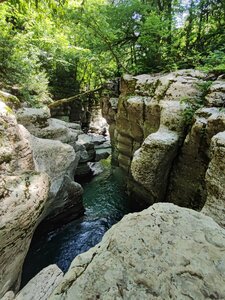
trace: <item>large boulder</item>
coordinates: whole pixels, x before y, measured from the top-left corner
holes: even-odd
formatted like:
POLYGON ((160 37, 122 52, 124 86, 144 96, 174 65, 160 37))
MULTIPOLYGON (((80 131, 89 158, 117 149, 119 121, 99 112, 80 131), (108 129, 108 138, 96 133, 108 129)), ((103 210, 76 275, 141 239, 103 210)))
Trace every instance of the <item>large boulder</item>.
POLYGON ((18 98, 15 96, 7 92, 3 91, 0 90, 0 101, 4 102, 9 108, 10 106, 10 108, 15 110, 20 108, 21 106, 21 104, 18 98))
POLYGON ((17 111, 17 119, 18 123, 22 124, 23 126, 27 127, 31 130, 36 127, 43 128, 47 126, 48 126, 48 119, 51 117, 50 112, 48 108, 24 108, 17 111))
POLYGON ((204 107, 195 112, 193 124, 184 141, 176 161, 174 161, 173 168, 171 172, 170 181, 168 186, 167 201, 172 202, 178 205, 189 207, 196 209, 201 209, 206 201, 207 193, 205 181, 205 175, 210 159, 209 150, 212 137, 219 132, 225 130, 225 114, 221 109, 214 107, 212 108, 204 107))
POLYGON ((211 217, 221 226, 225 228, 225 131, 219 133, 212 138, 211 147, 211 160, 208 168, 206 174, 206 179, 207 197, 206 202, 202 210, 202 212, 211 217))
POLYGON ((49 266, 45 268, 41 271, 33 278, 29 281, 25 287, 17 294, 15 300, 47 300, 53 291, 61 281, 63 277, 63 272, 56 266, 58 265, 49 265, 49 266))
POLYGON ((60 221, 68 221, 81 215, 84 211, 82 200, 83 189, 79 184, 74 182, 74 177, 80 158, 80 153, 79 146, 77 143, 78 136, 81 132, 80 125, 75 123, 67 123, 61 120, 50 118, 50 112, 48 108, 37 109, 31 108, 25 108, 19 110, 17 113, 17 120, 26 127, 27 131, 23 128, 24 134, 27 134, 27 139, 29 139, 33 152, 35 165, 37 170, 47 173, 51 179, 51 185, 48 206, 45 211, 43 217, 47 217, 45 221, 52 225, 54 227, 60 221))
POLYGON ((41 172, 36 172, 33 160, 31 147, 28 139, 24 136, 22 128, 17 124, 15 116, 11 112, 9 108, 0 101, 0 195, 0 280, 0 298, 10 289, 17 290, 19 286, 22 267, 23 262, 30 244, 34 230, 40 221, 44 210, 47 203, 50 185, 48 174, 41 172))
POLYGON ((106 233, 101 243, 87 252, 75 258, 63 280, 52 294, 49 300, 96 299, 195 299, 225 299, 225 293, 225 231, 210 218, 200 213, 187 209, 178 207, 172 204, 156 204, 140 213, 131 214, 126 216, 106 233))
POLYGON ((160 201, 164 201, 166 190, 167 185, 165 184, 168 180, 168 176, 175 156, 177 151, 178 143, 178 136, 175 132, 164 129, 150 135, 146 138, 140 149, 135 152, 132 162, 131 167, 131 171, 134 179, 149 192, 149 204, 160 201))
POLYGON ((25 108, 17 111, 17 118, 18 122, 27 128, 30 133, 36 137, 47 139, 58 140, 63 143, 67 143, 76 148, 76 142, 78 138, 78 134, 82 132, 79 124, 68 123, 58 119, 50 118, 50 112, 48 108, 38 109, 29 108, 25 108))
POLYGON ((68 221, 72 218, 75 218, 83 214, 84 210, 82 200, 83 190, 79 183, 74 182, 74 176, 79 160, 79 154, 75 153, 74 148, 69 145, 56 140, 42 139, 32 136, 22 125, 21 128, 29 140, 33 151, 33 156, 36 168, 39 172, 45 172, 49 175, 51 182, 48 205, 46 207, 43 217, 46 217, 45 221, 53 225, 60 221, 68 221))
POLYGON ((217 80, 213 82, 209 89, 209 92, 206 97, 206 103, 208 106, 215 107, 215 106, 218 107, 223 106, 224 108, 225 102, 225 79, 219 78, 217 80))

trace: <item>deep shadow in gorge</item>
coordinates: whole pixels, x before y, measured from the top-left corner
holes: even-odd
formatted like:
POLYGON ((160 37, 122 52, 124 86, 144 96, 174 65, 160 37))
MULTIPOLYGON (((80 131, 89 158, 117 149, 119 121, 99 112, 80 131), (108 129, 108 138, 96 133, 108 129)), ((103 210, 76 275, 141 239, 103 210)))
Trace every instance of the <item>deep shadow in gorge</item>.
POLYGON ((67 271, 73 259, 78 255, 86 251, 100 242, 104 234, 112 225, 116 223, 126 214, 132 211, 127 193, 123 174, 120 169, 112 167, 108 161, 105 165, 105 170, 98 176, 91 178, 83 178, 81 183, 84 188, 83 200, 85 208, 85 214, 82 218, 73 221, 50 232, 43 233, 43 230, 38 228, 35 233, 23 267, 22 283, 22 287, 34 276, 45 267, 51 264, 57 264, 64 272, 67 271))

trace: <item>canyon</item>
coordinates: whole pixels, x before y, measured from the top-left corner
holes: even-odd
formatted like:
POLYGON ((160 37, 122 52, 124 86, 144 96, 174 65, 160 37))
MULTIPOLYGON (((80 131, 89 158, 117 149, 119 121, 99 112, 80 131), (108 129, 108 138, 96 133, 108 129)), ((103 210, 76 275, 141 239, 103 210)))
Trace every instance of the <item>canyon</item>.
MULTIPOLYGON (((120 82, 120 94, 104 92, 101 98, 102 113, 109 125, 109 131, 112 148, 112 162, 123 170, 131 203, 142 212, 127 215, 107 232, 100 243, 87 252, 76 257, 69 270, 64 276, 55 265, 45 269, 33 279, 18 293, 22 264, 27 253, 34 230, 42 221, 43 227, 55 225, 65 220, 69 221, 83 214, 84 210, 82 203, 82 188, 73 178, 77 175, 87 175, 90 171, 89 161, 96 161, 97 148, 101 145, 107 149, 107 141, 101 136, 101 141, 93 135, 84 133, 81 129, 81 125, 75 117, 79 119, 83 109, 80 103, 80 113, 75 104, 70 109, 63 107, 61 120, 55 118, 60 109, 40 109, 20 108, 15 99, 11 100, 9 96, 1 97, 0 126, 1 132, 0 165, 1 179, 0 264, 1 268, 0 295, 4 299, 39 299, 37 295, 42 294, 41 299, 135 299, 176 299, 182 295, 182 299, 225 299, 224 283, 225 257, 225 126, 225 79, 221 76, 210 76, 198 70, 181 70, 169 74, 145 75, 134 76, 124 75, 120 82), (32 287, 35 282, 40 282, 35 291, 32 287)), ((106 150, 102 156, 108 156, 106 150)))

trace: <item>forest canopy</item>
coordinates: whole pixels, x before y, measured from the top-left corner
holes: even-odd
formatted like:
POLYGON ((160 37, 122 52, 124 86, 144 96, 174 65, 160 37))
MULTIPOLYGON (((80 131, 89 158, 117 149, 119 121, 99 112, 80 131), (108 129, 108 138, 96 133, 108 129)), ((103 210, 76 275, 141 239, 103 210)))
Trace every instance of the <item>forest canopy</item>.
POLYGON ((197 68, 204 69, 209 72, 223 73, 225 69, 225 0, 89 0, 0 0, 0 88, 4 88, 16 93, 31 105, 38 105, 49 102, 50 98, 57 99, 74 95, 82 91, 96 88, 108 80, 120 76, 124 73, 138 74, 143 73, 166 72, 184 68, 197 68))

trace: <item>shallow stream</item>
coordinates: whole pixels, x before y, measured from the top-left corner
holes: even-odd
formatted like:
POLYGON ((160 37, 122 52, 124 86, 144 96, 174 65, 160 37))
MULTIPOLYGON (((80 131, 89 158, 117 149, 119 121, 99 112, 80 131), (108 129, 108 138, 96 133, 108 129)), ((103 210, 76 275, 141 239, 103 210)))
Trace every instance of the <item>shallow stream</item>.
POLYGON ((24 264, 22 280, 22 287, 43 268, 51 264, 57 264, 64 272, 67 271, 73 259, 78 255, 86 251, 101 241, 103 235, 110 227, 121 219, 125 214, 130 212, 128 197, 125 191, 125 186, 122 172, 117 168, 112 168, 108 161, 103 162, 105 170, 99 175, 93 178, 88 182, 80 182, 83 186, 84 190, 83 200, 86 211, 83 217, 46 234, 35 234, 29 251, 24 264))

